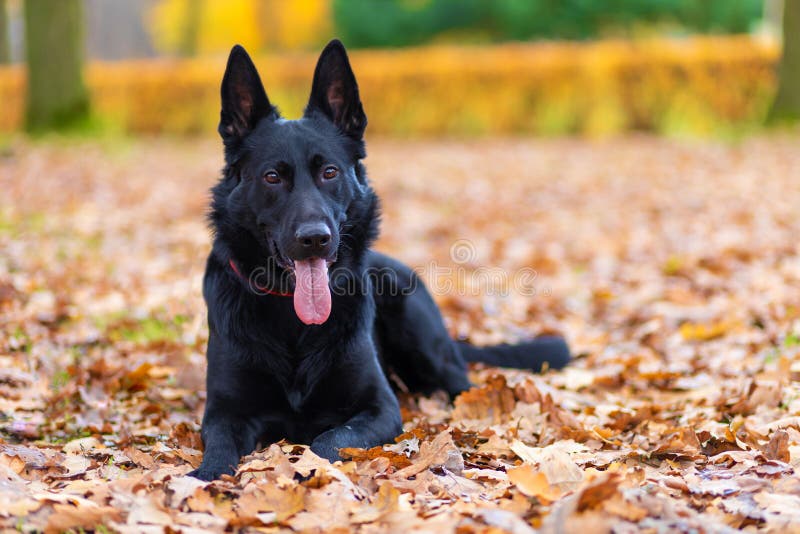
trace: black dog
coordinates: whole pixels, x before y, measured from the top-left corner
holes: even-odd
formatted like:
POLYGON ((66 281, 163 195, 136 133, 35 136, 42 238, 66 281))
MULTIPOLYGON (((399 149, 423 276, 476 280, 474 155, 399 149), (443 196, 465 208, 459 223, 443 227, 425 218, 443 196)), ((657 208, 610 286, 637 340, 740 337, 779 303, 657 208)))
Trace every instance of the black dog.
POLYGON ((243 48, 233 47, 221 88, 222 106, 219 130, 224 142, 226 166, 213 194, 210 218, 215 236, 204 279, 204 296, 208 307, 207 402, 201 431, 205 449, 202 466, 190 474, 206 481, 234 471, 242 455, 252 452, 258 444, 284 439, 311 444, 312 451, 334 462, 341 447, 372 447, 389 441, 402 431, 399 406, 384 372, 391 368, 412 391, 446 390, 452 397, 469 388, 465 361, 480 361, 496 365, 534 369, 563 367, 569 360, 568 348, 560 337, 539 338, 524 344, 477 348, 451 340, 432 297, 409 267, 368 249, 378 232, 378 199, 370 186, 361 160, 366 156, 363 136, 367 121, 344 47, 334 40, 323 50, 315 71, 310 99, 302 119, 285 121, 269 101, 253 63, 243 48))

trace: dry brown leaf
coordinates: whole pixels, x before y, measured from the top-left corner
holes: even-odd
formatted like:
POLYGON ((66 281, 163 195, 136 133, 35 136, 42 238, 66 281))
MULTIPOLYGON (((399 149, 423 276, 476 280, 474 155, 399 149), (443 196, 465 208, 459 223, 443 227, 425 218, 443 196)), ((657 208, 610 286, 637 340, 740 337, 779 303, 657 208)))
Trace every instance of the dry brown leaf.
POLYGON ((571 458, 569 454, 585 450, 585 448, 571 441, 564 441, 542 448, 530 447, 519 441, 514 441, 511 446, 512 451, 525 462, 536 466, 546 476, 549 483, 558 486, 563 490, 573 489, 583 478, 583 471, 571 458))
POLYGON ((646 508, 638 506, 626 500, 619 494, 618 494, 602 502, 602 506, 604 511, 622 518, 628 521, 636 523, 644 519, 649 514, 646 508))
POLYGON ((726 321, 720 321, 709 324, 696 324, 687 322, 680 326, 679 332, 685 340, 694 341, 707 341, 717 338, 726 334, 731 327, 726 321))
POLYGON ((156 463, 151 455, 138 449, 134 447, 129 447, 125 449, 125 454, 136 464, 141 466, 146 469, 151 469, 155 467, 156 463))
POLYGON ((412 465, 404 468, 392 475, 392 478, 408 478, 434 466, 441 466, 455 473, 461 473, 463 470, 463 460, 459 451, 454 444, 449 430, 440 433, 435 437, 433 441, 423 443, 420 448, 420 452, 412 459, 412 465))
POLYGON ((240 518, 246 523, 248 519, 257 518, 262 512, 274 512, 276 521, 283 523, 288 519, 305 508, 305 498, 307 491, 305 487, 298 485, 291 485, 285 489, 273 484, 262 484, 257 487, 245 492, 237 501, 237 507, 240 518))
POLYGON ((67 454, 79 454, 92 453, 103 448, 103 446, 97 438, 93 437, 86 437, 73 440, 67 443, 63 446, 62 451, 67 454))
POLYGON ((542 472, 537 470, 530 464, 526 463, 518 467, 508 469, 507 472, 509 480, 524 494, 531 497, 537 497, 544 504, 548 504, 556 500, 561 496, 562 492, 550 484, 546 475, 542 472))
POLYGON ((179 508, 182 503, 189 497, 204 493, 203 489, 208 483, 189 476, 172 478, 167 484, 167 492, 169 499, 169 506, 173 508, 179 508))
POLYGON ((577 505, 577 512, 583 512, 588 510, 597 508, 617 494, 619 485, 622 481, 621 476, 617 473, 613 473, 607 476, 603 476, 598 480, 591 481, 588 486, 582 489, 579 493, 577 505))
POLYGON ((170 429, 170 439, 179 446, 202 451, 203 447, 202 441, 200 433, 197 429, 193 428, 185 422, 181 422, 170 429))
POLYGON ((473 388, 461 394, 455 399, 452 417, 455 421, 462 419, 486 419, 495 424, 503 422, 513 410, 516 402, 514 391, 507 386, 505 377, 497 375, 488 380, 484 386, 473 388))
POLYGON ((151 525, 166 526, 172 524, 172 519, 166 506, 158 501, 158 495, 153 493, 142 495, 136 495, 132 497, 129 512, 126 521, 127 525, 142 528, 143 525, 151 525))
POLYGON ((348 448, 339 449, 339 453, 343 458, 355 461, 369 461, 378 458, 385 458, 389 461, 391 465, 397 469, 401 469, 412 464, 408 457, 402 454, 384 449, 384 446, 378 446, 370 449, 348 448))
POLYGON ((379 489, 369 507, 360 507, 353 513, 350 519, 354 523, 368 523, 376 521, 388 514, 399 510, 399 503, 400 493, 388 480, 380 484, 379 489))
MULTIPOLYGON (((189 511, 222 515, 219 509, 220 500, 215 499, 211 492, 206 490, 196 491, 187 496, 185 504, 189 511)), ((232 507, 232 501, 228 500, 222 500, 221 501, 229 511, 232 507)))
POLYGON ((789 442, 789 436, 787 432, 783 430, 777 430, 772 435, 765 448, 765 456, 769 459, 788 463, 790 461, 789 442))
POLYGON ((683 428, 667 436, 666 436, 663 442, 653 450, 651 454, 658 455, 672 455, 680 457, 697 458, 701 455, 701 446, 696 434, 692 429, 687 428, 683 428))
POLYGON ((110 521, 119 521, 122 515, 122 511, 110 506, 76 506, 68 504, 55 504, 53 507, 53 512, 49 515, 45 529, 45 534, 53 534, 76 529, 92 529, 100 525, 105 525, 110 521))

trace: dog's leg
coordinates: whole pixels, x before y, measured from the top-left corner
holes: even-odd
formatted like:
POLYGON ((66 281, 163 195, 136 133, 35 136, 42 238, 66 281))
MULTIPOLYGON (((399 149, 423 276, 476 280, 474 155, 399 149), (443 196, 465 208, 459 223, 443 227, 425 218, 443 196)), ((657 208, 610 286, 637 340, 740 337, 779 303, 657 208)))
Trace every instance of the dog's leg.
POLYGON ((341 448, 350 447, 369 448, 383 444, 392 442, 394 437, 402 433, 402 424, 399 408, 395 399, 394 403, 383 402, 379 408, 366 410, 358 413, 344 424, 324 432, 315 438, 311 444, 311 450, 321 457, 325 458, 332 462, 341 459, 338 452, 341 448))
POLYGON ((257 445, 258 431, 253 421, 249 421, 234 414, 211 409, 205 413, 201 433, 204 445, 204 453, 202 462, 199 468, 189 473, 189 475, 207 481, 217 479, 223 474, 233 475, 241 457, 253 451, 257 445))
POLYGON ((400 297, 402 304, 396 312, 384 309, 379 316, 382 328, 380 335, 382 350, 387 363, 412 391, 418 391, 428 394, 436 390, 444 390, 452 398, 471 387, 467 374, 467 367, 462 357, 459 346, 452 341, 439 311, 425 287, 420 285, 413 293, 400 297))
POLYGON ((332 461, 339 460, 338 449, 345 447, 369 448, 386 443, 392 442, 394 437, 402 432, 402 424, 399 403, 379 365, 373 344, 368 338, 348 346, 350 363, 337 369, 337 373, 329 375, 329 387, 336 388, 332 392, 339 401, 351 406, 351 416, 342 423, 318 435, 311 443, 311 450, 320 456, 332 461), (364 357, 356 357, 357 353, 364 357))
POLYGON ((450 337, 441 314, 430 293, 418 276, 407 266, 382 254, 371 252, 369 258, 372 275, 375 279, 376 329, 380 350, 385 362, 411 390, 430 393, 438 389, 444 390, 452 397, 471 387, 467 374, 467 368, 458 346, 450 337))
POLYGON ((263 407, 259 400, 263 395, 254 397, 252 392, 258 390, 264 379, 257 373, 235 364, 243 360, 229 347, 223 346, 213 328, 211 328, 207 353, 208 364, 207 375, 207 401, 202 423, 201 434, 204 446, 204 453, 201 467, 188 474, 203 480, 213 480, 224 474, 233 474, 242 456, 253 451, 262 432, 262 427, 259 410, 263 407))
POLYGON ((441 313, 427 288, 410 268, 387 256, 372 252, 368 256, 371 270, 375 279, 376 331, 379 349, 387 366, 393 370, 410 390, 429 393, 437 389, 443 389, 453 398, 471 386, 467 376, 467 362, 481 362, 493 365, 538 371, 546 368, 560 369, 570 361, 569 349, 563 338, 555 336, 543 337, 515 344, 506 344, 479 348, 452 340, 444 323, 441 313))

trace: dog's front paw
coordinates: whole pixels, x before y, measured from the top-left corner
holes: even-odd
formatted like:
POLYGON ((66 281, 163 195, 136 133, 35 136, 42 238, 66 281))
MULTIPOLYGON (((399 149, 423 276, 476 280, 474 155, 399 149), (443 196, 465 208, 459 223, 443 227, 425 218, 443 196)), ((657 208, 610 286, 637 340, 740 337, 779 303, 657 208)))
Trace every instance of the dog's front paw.
POLYGON ((336 461, 342 460, 338 451, 341 446, 335 443, 336 439, 336 435, 331 430, 318 436, 313 441, 310 446, 311 450, 319 456, 328 460, 332 463, 336 461))
POLYGON ((235 471, 231 468, 222 468, 210 466, 205 466, 201 465, 199 468, 187 473, 187 475, 204 481, 211 481, 219 479, 224 474, 233 475, 235 471))
POLYGON ((332 463, 336 461, 342 460, 338 452, 338 448, 334 448, 328 444, 314 442, 310 447, 313 452, 322 458, 329 460, 332 463))

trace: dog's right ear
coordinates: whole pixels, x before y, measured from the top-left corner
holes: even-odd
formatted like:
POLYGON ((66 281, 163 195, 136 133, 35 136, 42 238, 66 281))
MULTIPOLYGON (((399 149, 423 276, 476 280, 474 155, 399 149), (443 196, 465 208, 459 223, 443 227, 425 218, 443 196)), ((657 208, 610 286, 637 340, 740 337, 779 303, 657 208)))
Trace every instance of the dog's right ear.
POLYGON ((315 69, 311 92, 305 115, 307 116, 314 111, 320 111, 344 133, 357 141, 362 139, 367 123, 367 119, 360 100, 358 86, 354 75, 344 46, 338 39, 334 39, 323 49, 315 69))
POLYGON ((248 54, 242 46, 237 45, 231 50, 221 88, 221 105, 220 122, 218 130, 226 145, 238 142, 254 129, 257 123, 264 117, 277 118, 277 110, 270 104, 256 68, 248 54))

